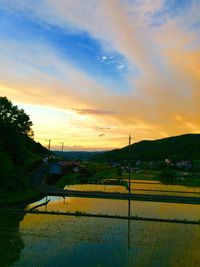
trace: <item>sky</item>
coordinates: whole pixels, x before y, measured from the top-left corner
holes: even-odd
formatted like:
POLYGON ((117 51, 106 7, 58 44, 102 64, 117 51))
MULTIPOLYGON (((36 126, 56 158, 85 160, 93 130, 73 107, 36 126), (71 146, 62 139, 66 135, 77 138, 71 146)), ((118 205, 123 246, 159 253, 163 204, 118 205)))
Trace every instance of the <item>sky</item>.
POLYGON ((200 0, 194 0, 79 0, 0 0, 0 96, 6 96, 16 105, 23 108, 33 122, 34 139, 47 147, 50 138, 52 149, 60 149, 63 141, 65 150, 107 150, 126 146, 128 142, 128 134, 132 135, 132 142, 136 142, 146 139, 155 139, 187 133, 200 133, 200 0))

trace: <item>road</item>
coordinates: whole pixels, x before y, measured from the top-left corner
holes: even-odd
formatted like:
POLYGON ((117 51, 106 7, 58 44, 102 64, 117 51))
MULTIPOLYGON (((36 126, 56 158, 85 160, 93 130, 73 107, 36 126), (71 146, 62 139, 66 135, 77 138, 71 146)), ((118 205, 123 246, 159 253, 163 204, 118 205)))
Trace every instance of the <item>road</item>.
POLYGON ((35 188, 42 185, 43 184, 46 177, 46 175, 48 170, 48 166, 47 164, 43 164, 40 166, 32 172, 32 173, 29 177, 29 186, 35 188))

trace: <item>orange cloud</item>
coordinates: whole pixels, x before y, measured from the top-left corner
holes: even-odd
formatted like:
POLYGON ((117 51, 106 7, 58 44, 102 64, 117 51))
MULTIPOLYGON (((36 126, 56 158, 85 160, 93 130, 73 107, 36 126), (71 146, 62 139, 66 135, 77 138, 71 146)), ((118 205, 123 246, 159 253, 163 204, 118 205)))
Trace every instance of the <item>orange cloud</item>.
POLYGON ((129 71, 125 76, 128 86, 127 91, 118 90, 114 91, 111 86, 107 86, 84 71, 77 68, 72 63, 64 61, 59 52, 43 42, 29 43, 23 44, 16 41, 0 42, 0 49, 4 52, 0 54, 0 91, 2 95, 7 95, 12 101, 34 105, 35 109, 40 110, 37 105, 41 105, 53 115, 50 117, 42 111, 40 115, 35 111, 31 110, 35 122, 36 136, 40 140, 45 140, 47 135, 54 139, 55 146, 59 146, 60 139, 65 140, 69 148, 75 145, 92 149, 96 148, 119 147, 127 144, 127 137, 129 133, 134 134, 134 140, 151 139, 188 132, 200 132, 200 108, 199 104, 200 100, 200 48, 199 33, 189 31, 185 22, 198 20, 199 9, 193 9, 194 16, 189 12, 188 16, 174 19, 169 18, 165 24, 154 27, 150 27, 148 14, 161 9, 164 1, 136 1, 134 6, 130 6, 128 1, 98 1, 94 2, 88 1, 55 1, 42 1, 33 9, 34 15, 44 22, 58 25, 64 29, 69 30, 68 24, 72 25, 70 31, 77 31, 84 30, 98 40, 106 52, 112 51, 117 52, 124 56, 129 63, 129 71), (43 71, 43 67, 53 67, 54 73, 50 74, 43 71), (140 74, 136 76, 132 70, 135 67, 140 70, 140 74), (109 129, 109 134, 102 135, 102 131, 109 129), (49 8, 44 9, 43 3, 49 8), (84 3, 84 12, 81 11, 84 3))
POLYGON ((90 114, 95 115, 109 115, 116 114, 116 112, 108 110, 104 110, 90 109, 75 109, 76 112, 82 115, 90 114))

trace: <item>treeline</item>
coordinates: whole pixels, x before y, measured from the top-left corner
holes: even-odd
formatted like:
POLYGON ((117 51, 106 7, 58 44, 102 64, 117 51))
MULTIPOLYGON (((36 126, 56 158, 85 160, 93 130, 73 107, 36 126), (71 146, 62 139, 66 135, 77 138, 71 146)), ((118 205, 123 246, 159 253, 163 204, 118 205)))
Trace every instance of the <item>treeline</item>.
MULTIPOLYGON (((156 161, 163 160, 167 158, 172 160, 176 162, 180 160, 193 160, 200 159, 200 134, 187 134, 183 135, 165 138, 157 140, 149 141, 145 140, 131 145, 130 148, 130 152, 131 160, 156 161)), ((100 154, 95 155, 93 159, 96 161, 104 162, 105 161, 124 162, 128 160, 129 154, 129 148, 128 146, 121 149, 117 149, 110 151, 104 152, 100 154)))
POLYGON ((41 145, 33 140, 32 122, 30 120, 29 116, 25 113, 23 109, 19 109, 18 107, 13 105, 6 97, 0 97, 0 191, 12 190, 16 190, 26 188, 27 184, 27 175, 32 166, 34 166, 35 162, 40 160, 41 154, 46 152, 46 149, 41 145))

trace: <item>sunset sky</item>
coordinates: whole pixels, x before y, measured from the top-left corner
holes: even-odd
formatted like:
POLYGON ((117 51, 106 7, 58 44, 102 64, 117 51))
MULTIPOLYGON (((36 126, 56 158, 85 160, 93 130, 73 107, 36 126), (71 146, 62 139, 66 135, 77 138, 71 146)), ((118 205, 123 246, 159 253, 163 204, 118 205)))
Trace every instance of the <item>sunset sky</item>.
POLYGON ((52 148, 59 150, 63 141, 66 150, 100 150, 123 147, 127 145, 129 132, 133 137, 133 142, 145 139, 154 139, 186 133, 200 133, 200 0, 194 0, 89 0, 0 0, 0 95, 8 97, 12 102, 25 110, 33 122, 34 126, 35 139, 47 147, 47 139, 51 139, 52 148))

